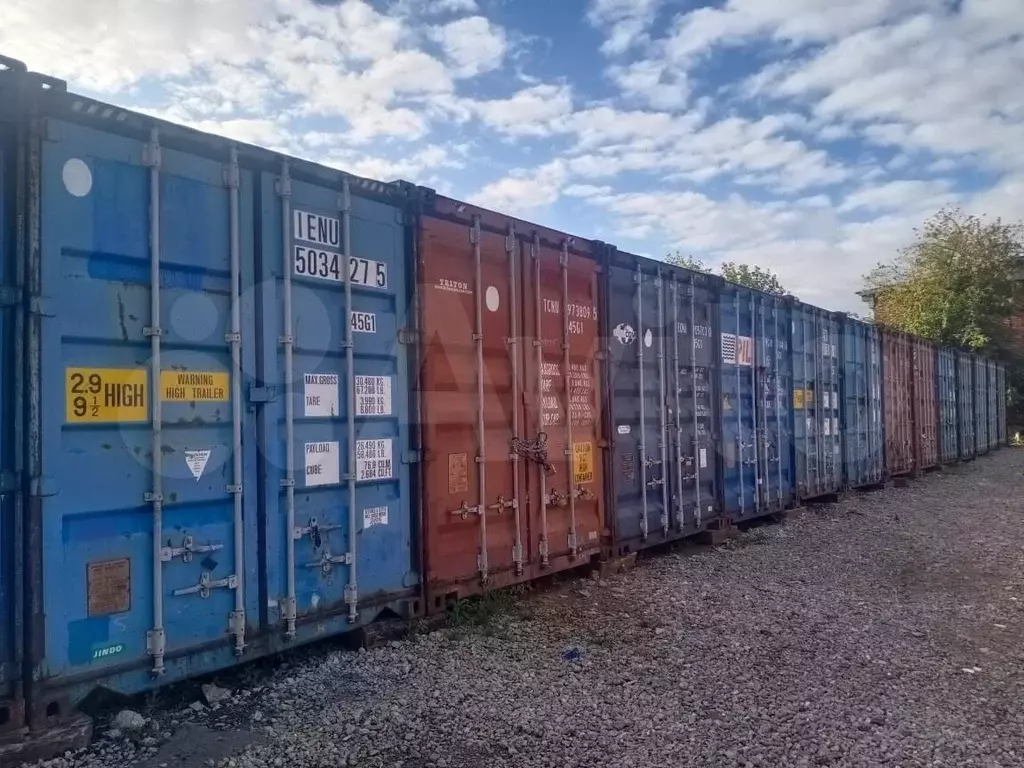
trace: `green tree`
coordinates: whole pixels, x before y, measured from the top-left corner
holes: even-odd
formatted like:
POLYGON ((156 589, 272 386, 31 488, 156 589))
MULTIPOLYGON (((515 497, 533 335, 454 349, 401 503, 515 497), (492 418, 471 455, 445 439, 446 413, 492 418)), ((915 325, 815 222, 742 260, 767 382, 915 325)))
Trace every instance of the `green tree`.
POLYGON ((680 251, 675 251, 665 257, 665 261, 670 264, 696 272, 711 274, 712 270, 701 260, 695 257, 687 255, 683 255, 680 251))
POLYGON ((731 282, 771 294, 782 296, 788 294, 775 273, 756 265, 752 266, 730 262, 722 263, 720 272, 723 278, 731 282))
POLYGON ((930 218, 916 234, 915 242, 898 253, 893 261, 881 264, 864 276, 865 293, 874 297, 874 319, 881 324, 932 339, 942 344, 998 353, 1007 341, 1007 321, 1013 313, 1018 291, 1017 273, 1024 258, 1024 226, 970 215, 957 208, 945 208, 930 218))
MULTIPOLYGON (((786 295, 786 291, 776 275, 768 270, 760 267, 726 262, 720 266, 720 275, 728 281, 776 295, 786 295)), ((693 271, 709 274, 713 274, 713 270, 701 260, 695 257, 677 251, 665 256, 665 262, 693 271)))

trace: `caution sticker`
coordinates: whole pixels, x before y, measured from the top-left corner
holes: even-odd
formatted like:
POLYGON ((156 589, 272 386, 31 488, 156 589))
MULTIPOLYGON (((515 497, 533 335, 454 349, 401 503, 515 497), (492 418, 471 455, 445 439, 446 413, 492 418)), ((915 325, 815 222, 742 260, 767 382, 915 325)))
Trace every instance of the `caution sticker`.
POLYGON ((794 409, 800 409, 804 408, 805 397, 804 396, 804 389, 795 389, 793 392, 793 405, 794 409))
POLYGON ((161 400, 173 402, 228 401, 229 375, 224 372, 162 371, 160 381, 161 400))
POLYGON ((577 485, 593 482, 594 478, 593 445, 591 442, 573 443, 573 483, 577 485))
POLYGON ((141 369, 94 368, 66 368, 66 420, 70 423, 144 422, 148 420, 147 370, 141 369))

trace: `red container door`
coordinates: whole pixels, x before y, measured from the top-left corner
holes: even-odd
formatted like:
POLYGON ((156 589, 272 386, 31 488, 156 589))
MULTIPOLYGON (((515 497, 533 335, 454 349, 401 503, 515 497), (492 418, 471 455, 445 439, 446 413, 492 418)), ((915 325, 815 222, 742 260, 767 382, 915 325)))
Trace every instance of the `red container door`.
POLYGON ((529 340, 526 350, 526 423, 533 432, 546 434, 549 457, 555 472, 545 474, 537 464, 525 464, 530 508, 532 550, 538 553, 541 568, 555 570, 572 567, 599 552, 604 534, 602 457, 605 444, 601 432, 599 297, 599 267, 592 259, 570 252, 565 239, 560 250, 550 241, 537 239, 524 245, 524 306, 526 335, 529 340))
POLYGON ((589 255, 589 241, 573 247, 569 237, 442 197, 428 197, 419 220, 420 384, 423 478, 423 552, 428 611, 441 609, 453 598, 532 579, 584 563, 602 550, 604 532, 601 413, 599 306, 599 265, 589 255))
POLYGON ((473 226, 425 216, 421 220, 419 256, 422 367, 420 381, 423 431, 425 567, 429 608, 442 608, 446 597, 476 591, 481 583, 508 584, 518 579, 525 556, 522 544, 527 529, 519 513, 523 508, 517 480, 517 462, 510 457, 510 442, 517 431, 519 414, 514 404, 519 383, 513 356, 518 297, 510 281, 510 260, 517 259, 517 249, 507 250, 506 238, 473 226))

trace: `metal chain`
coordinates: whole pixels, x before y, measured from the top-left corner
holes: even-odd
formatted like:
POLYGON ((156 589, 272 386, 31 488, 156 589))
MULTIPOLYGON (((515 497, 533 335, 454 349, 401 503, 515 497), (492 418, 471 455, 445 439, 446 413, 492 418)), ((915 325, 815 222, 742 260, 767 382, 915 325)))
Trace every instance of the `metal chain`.
POLYGON ((511 438, 510 443, 511 451, 528 460, 542 465, 547 475, 552 475, 556 473, 556 469, 550 462, 548 458, 547 441, 547 433, 541 432, 534 439, 524 438, 511 438))

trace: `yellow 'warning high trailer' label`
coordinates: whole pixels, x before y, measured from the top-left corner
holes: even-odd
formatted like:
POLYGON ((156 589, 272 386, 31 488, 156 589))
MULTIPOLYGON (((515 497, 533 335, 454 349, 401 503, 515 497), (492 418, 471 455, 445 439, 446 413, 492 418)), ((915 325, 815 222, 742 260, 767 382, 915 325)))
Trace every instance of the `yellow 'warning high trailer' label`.
POLYGON ((66 368, 66 420, 70 423, 144 422, 149 419, 148 410, 147 373, 144 369, 92 368, 66 368))
POLYGON ((162 401, 192 402, 207 401, 228 401, 229 375, 225 372, 162 371, 160 381, 160 392, 162 401))

